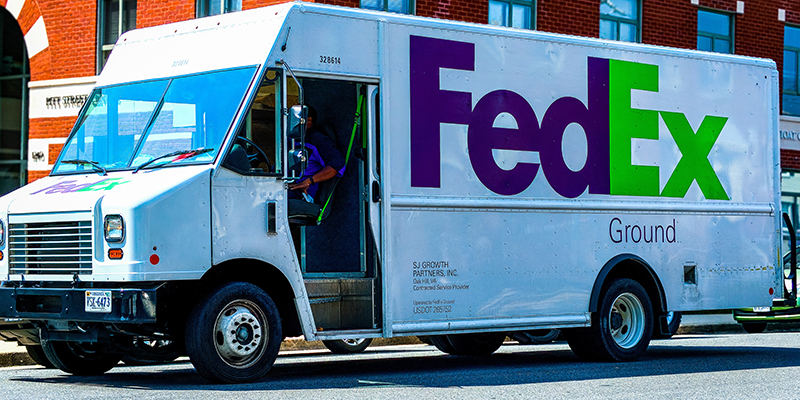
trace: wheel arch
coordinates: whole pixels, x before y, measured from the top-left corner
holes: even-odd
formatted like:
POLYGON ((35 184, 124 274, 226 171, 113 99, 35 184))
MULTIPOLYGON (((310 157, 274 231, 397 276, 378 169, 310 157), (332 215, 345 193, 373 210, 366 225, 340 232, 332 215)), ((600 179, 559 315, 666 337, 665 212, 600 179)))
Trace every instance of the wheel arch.
POLYGON ((259 260, 242 258, 227 260, 214 266, 205 273, 201 279, 202 285, 209 288, 216 287, 231 282, 245 282, 253 284, 264 290, 272 299, 278 309, 281 319, 283 332, 285 337, 298 336, 302 334, 300 318, 294 300, 296 296, 289 280, 281 270, 273 265, 259 260))
POLYGON ((633 254, 620 254, 608 261, 602 268, 597 276, 591 293, 589 307, 589 312, 597 312, 599 299, 604 287, 615 278, 629 278, 637 281, 643 286, 651 300, 656 315, 667 311, 666 296, 662 283, 653 269, 645 260, 638 256, 633 254))

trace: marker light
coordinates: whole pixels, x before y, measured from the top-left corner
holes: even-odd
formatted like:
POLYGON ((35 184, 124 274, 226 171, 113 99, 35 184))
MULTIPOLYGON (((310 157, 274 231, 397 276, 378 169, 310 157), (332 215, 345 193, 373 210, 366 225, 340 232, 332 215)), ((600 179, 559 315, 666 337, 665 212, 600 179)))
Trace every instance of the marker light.
POLYGON ((104 232, 106 241, 111 242, 122 242, 124 238, 124 223, 123 219, 121 215, 106 215, 104 222, 104 232))
POLYGON ((123 255, 123 250, 121 249, 109 249, 108 251, 108 255, 109 259, 117 260, 122 259, 123 255))

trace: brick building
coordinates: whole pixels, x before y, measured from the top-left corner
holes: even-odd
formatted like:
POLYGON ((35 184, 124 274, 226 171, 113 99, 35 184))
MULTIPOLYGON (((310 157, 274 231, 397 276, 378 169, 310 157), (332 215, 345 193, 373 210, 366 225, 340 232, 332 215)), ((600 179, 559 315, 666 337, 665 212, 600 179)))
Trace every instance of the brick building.
MULTIPOLYGON (((0 192, 4 193, 22 184, 47 175, 120 32, 226 12, 259 7, 283 1, 278 0, 76 0, 67 2, 55 0, 0 0, 0 40, 3 53, 0 74, 2 97, 0 103, 0 192)), ((800 200, 800 182, 795 181, 795 172, 800 170, 800 2, 785 0, 418 0, 317 0, 328 4, 414 14, 420 16, 479 23, 489 23, 565 34, 640 42, 648 44, 723 52, 773 59, 781 72, 782 102, 780 125, 785 209, 797 210, 800 200)))

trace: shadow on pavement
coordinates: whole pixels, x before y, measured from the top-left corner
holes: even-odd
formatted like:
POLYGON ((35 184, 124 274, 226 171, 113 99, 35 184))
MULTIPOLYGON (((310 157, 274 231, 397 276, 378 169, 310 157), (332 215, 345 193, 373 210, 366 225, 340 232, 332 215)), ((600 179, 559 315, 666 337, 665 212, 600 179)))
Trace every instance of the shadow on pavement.
POLYGON ((792 367, 800 367, 800 348, 772 347, 736 347, 659 345, 659 341, 653 341, 645 357, 641 361, 630 363, 595 363, 583 362, 562 346, 552 346, 547 349, 540 346, 530 346, 530 352, 520 346, 512 352, 501 352, 485 357, 448 356, 430 347, 415 346, 411 352, 396 349, 374 350, 375 357, 364 356, 345 358, 332 356, 321 359, 319 353, 302 357, 294 354, 291 361, 282 363, 280 358, 265 380, 256 383, 235 385, 222 385, 210 384, 199 376, 188 362, 171 364, 160 367, 131 367, 121 366, 104 375, 95 377, 76 377, 53 371, 54 376, 16 376, 11 381, 29 381, 41 384, 56 384, 166 391, 208 390, 221 391, 259 391, 277 393, 296 390, 366 388, 373 387, 411 387, 428 388, 478 386, 494 386, 634 377, 792 367))

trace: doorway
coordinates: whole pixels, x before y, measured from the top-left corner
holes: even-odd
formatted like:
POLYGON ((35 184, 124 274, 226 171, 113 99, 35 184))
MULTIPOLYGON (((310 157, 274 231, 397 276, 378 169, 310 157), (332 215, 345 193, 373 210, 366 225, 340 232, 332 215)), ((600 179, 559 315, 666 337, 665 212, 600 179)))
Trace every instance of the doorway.
POLYGON ((3 195, 27 183, 27 147, 28 125, 28 83, 30 76, 27 52, 23 34, 17 20, 4 8, 0 8, 0 76, 0 195, 3 195))

